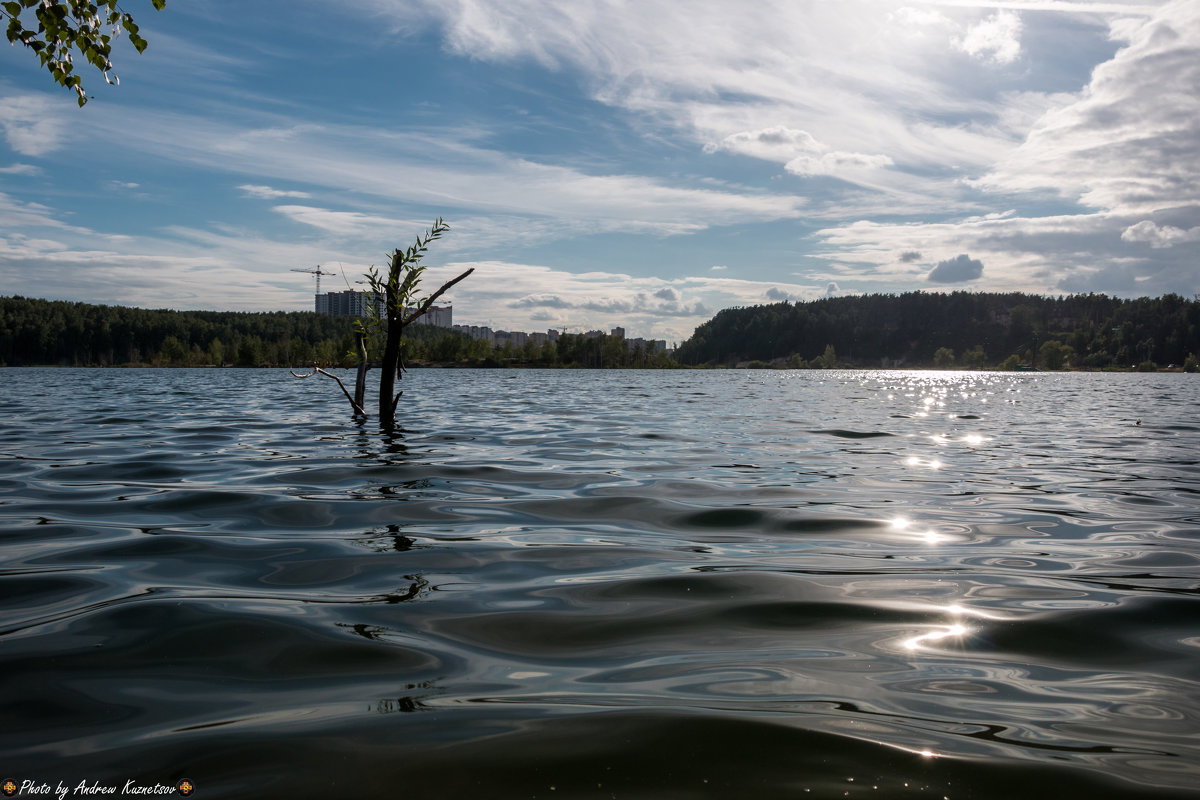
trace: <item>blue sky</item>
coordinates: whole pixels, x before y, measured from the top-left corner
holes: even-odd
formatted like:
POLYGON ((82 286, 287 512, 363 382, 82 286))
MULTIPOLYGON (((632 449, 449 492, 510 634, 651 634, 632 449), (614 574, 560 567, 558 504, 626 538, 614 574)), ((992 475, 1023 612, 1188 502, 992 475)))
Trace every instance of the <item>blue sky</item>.
POLYGON ((442 216, 453 230, 431 249, 429 283, 477 267, 452 293, 456 321, 520 330, 626 327, 630 335, 681 340, 722 307, 850 294, 913 291, 1101 292, 1123 296, 1200 293, 1200 4, 1192 0, 945 2, 664 0, 360 0, 356 2, 171 0, 161 13, 144 0, 125 0, 150 44, 142 56, 121 41, 112 58, 120 87, 84 72, 92 101, 80 110, 20 46, 0 48, 0 294, 179 309, 310 309, 313 278, 290 270, 323 265, 323 290, 344 288, 442 216))

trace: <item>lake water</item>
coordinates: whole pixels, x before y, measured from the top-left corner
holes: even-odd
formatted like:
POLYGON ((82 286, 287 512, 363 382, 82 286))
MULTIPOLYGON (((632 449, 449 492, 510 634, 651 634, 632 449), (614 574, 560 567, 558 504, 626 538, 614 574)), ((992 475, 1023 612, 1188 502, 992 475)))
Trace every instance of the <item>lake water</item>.
POLYGON ((0 379, 0 780, 112 786, 194 783, 197 797, 695 798, 712 797, 1197 797, 1200 787, 1200 375, 888 372, 417 370, 405 377, 398 433, 354 424, 333 381, 264 370, 5 370, 0 379))

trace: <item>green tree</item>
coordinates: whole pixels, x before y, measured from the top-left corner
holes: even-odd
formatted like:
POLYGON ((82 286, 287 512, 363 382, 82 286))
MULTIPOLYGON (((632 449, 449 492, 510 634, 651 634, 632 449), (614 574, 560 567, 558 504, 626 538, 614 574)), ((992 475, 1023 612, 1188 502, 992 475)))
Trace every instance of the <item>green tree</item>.
POLYGON ((256 367, 261 365, 263 360, 263 344, 261 340, 258 336, 247 336, 242 338, 237 347, 237 366, 242 367, 256 367))
POLYGON ((822 355, 810 362, 810 366, 822 369, 832 369, 837 367, 838 363, 836 352, 833 344, 827 344, 822 355))
POLYGON ((955 355, 952 349, 945 347, 941 347, 936 350, 934 354, 934 364, 939 368, 949 368, 955 365, 955 355))
POLYGON ((982 369, 987 363, 987 357, 986 353, 981 345, 977 345, 963 354, 963 361, 969 367, 975 369, 982 369))
POLYGON ((183 344, 173 335, 168 335, 164 340, 159 351, 159 361, 166 365, 178 366, 183 364, 185 357, 185 349, 183 344))
MULTIPOLYGON (((149 44, 142 38, 132 15, 123 11, 115 0, 6 0, 0 4, 0 13, 8 18, 7 37, 11 45, 20 42, 35 52, 41 63, 59 85, 75 91, 80 108, 88 101, 82 78, 75 70, 73 51, 81 55, 102 73, 107 84, 120 83, 112 71, 111 55, 113 42, 124 32, 128 34, 130 42, 140 54, 149 44)), ((167 0, 150 0, 156 10, 163 10, 167 0)))
POLYGON ((224 365, 225 348, 220 338, 214 337, 210 343, 208 349, 208 357, 209 363, 219 367, 224 365))
POLYGON ((1039 359, 1045 369, 1054 370, 1061 370, 1067 361, 1073 354, 1072 348, 1055 340, 1049 340, 1042 344, 1039 350, 1039 359))

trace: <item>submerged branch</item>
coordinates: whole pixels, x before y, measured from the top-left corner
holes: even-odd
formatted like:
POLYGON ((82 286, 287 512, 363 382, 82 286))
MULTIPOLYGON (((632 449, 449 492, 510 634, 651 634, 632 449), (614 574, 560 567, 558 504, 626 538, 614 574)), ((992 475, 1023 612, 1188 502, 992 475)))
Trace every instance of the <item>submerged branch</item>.
POLYGON ((307 374, 299 374, 293 371, 289 371, 294 377, 301 378, 306 378, 311 377, 316 374, 320 374, 329 377, 336 381, 350 403, 356 415, 365 418, 367 415, 360 403, 356 402, 341 380, 336 376, 319 367, 314 366, 313 371, 307 374))

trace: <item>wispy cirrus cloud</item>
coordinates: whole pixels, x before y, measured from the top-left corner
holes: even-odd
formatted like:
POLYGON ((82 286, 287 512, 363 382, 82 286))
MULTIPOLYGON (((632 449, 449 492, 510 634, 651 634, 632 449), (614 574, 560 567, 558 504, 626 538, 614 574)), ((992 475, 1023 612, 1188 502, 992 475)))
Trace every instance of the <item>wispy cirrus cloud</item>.
MULTIPOLYGON (((539 162, 426 131, 380 132, 376 126, 247 123, 237 124, 177 115, 149 114, 131 125, 128 110, 119 118, 100 112, 101 126, 126 137, 149 153, 234 174, 295 181, 297 163, 305 163, 304 183, 329 191, 350 192, 380 200, 447 209, 447 213, 515 214, 556 220, 571 230, 633 231, 670 236, 753 220, 798 218, 805 200, 794 195, 737 192, 698 186, 682 186, 646 175, 586 172, 574 167, 539 162)), ((240 188, 249 196, 266 199, 299 195, 280 193, 266 184, 243 184, 240 188)), ((327 214, 323 224, 344 227, 361 223, 363 218, 342 217, 339 223, 327 214)), ((305 214, 312 225, 321 219, 298 206, 283 206, 283 214, 305 214)))
POLYGON ((46 96, 38 94, 19 94, 0 98, 0 123, 9 146, 19 154, 32 157, 42 157, 58 151, 68 144, 70 124, 61 105, 46 96))
POLYGON ((243 184, 237 187, 243 192, 245 196, 260 199, 273 200, 285 198, 298 198, 302 199, 312 197, 309 192, 294 190, 280 190, 264 185, 243 184))
POLYGON ((34 165, 21 163, 17 163, 4 167, 0 167, 0 174, 19 175, 35 175, 40 173, 41 169, 34 165))

